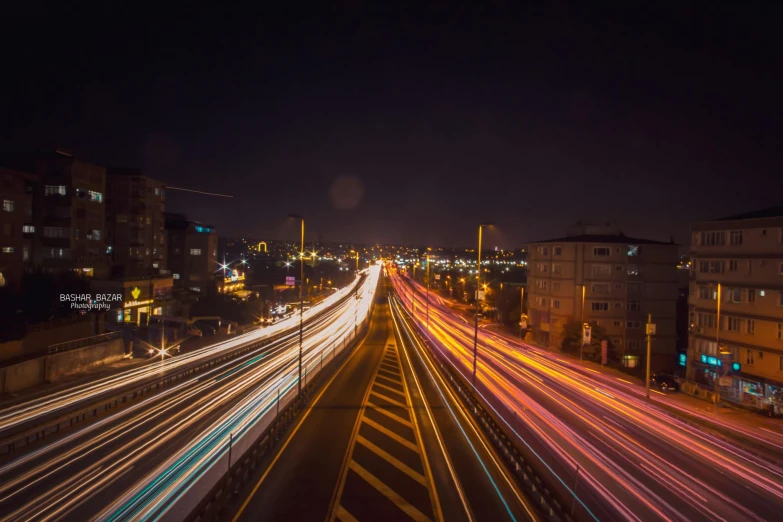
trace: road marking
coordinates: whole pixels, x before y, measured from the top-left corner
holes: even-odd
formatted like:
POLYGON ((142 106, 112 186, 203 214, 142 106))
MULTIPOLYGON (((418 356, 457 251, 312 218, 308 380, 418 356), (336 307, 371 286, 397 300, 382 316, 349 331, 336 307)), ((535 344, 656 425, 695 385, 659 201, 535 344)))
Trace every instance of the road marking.
POLYGON ((407 405, 404 403, 391 398, 385 395, 379 393, 375 391, 371 391, 371 395, 375 396, 390 403, 395 406, 402 408, 407 408, 407 405))
POLYGON ((368 417, 364 417, 363 422, 367 424, 411 450, 418 453, 419 451, 418 447, 414 444, 407 440, 401 437, 392 431, 388 429, 382 425, 374 421, 368 417))
POLYGON ((431 519, 427 517, 408 502, 379 479, 373 475, 354 461, 351 461, 350 468, 373 487, 379 491, 407 514, 415 521, 420 522, 431 522, 431 519))
POLYGON ((357 442, 361 444, 368 449, 385 460, 410 477, 426 487, 427 485, 425 477, 421 474, 411 468, 398 459, 360 435, 357 435, 357 442))
POLYGON ((384 389, 403 396, 404 398, 404 393, 395 389, 392 387, 382 384, 378 382, 375 382, 374 385, 384 389))
POLYGON ((373 409, 373 410, 382 414, 408 427, 413 428, 413 424, 407 420, 397 415, 391 413, 383 408, 372 403, 368 402, 365 406, 373 409))
MULTIPOLYGON (((293 430, 272 461, 243 503, 232 520, 232 522, 236 522, 240 517, 246 508, 250 501, 254 496, 263 482, 269 474, 291 441, 314 408, 307 408, 299 422, 293 430)), ((316 397, 312 404, 315 405, 348 363, 361 350, 355 349, 328 381, 321 391, 316 397)), ((374 314, 372 314, 370 320, 367 331, 361 341, 357 346, 362 346, 366 341, 373 327, 374 319, 374 314)))
POLYGON ((416 522, 442 521, 442 515, 429 464, 409 392, 402 371, 402 365, 393 328, 389 319, 389 339, 366 391, 361 410, 348 447, 327 522, 355 520, 363 520, 371 510, 374 502, 382 502, 382 497, 386 497, 403 513, 416 522), (373 410, 402 425, 396 429, 388 423, 381 424, 376 418, 368 416, 368 410, 373 410), (383 373, 395 373, 399 378, 394 380, 383 373), (383 461, 402 473, 393 473, 391 467, 385 467, 383 461), (366 486, 373 488, 377 493, 367 493, 366 486), (368 428, 361 430, 361 424, 367 424, 368 428), (357 452, 357 444, 363 448, 357 452))
POLYGON ((387 377, 379 373, 376 377, 379 378, 385 379, 385 380, 390 382, 401 386, 403 382, 399 379, 393 379, 389 377, 387 377))
POLYGON ((343 522, 358 522, 358 520, 352 515, 342 506, 337 506, 337 517, 343 522))

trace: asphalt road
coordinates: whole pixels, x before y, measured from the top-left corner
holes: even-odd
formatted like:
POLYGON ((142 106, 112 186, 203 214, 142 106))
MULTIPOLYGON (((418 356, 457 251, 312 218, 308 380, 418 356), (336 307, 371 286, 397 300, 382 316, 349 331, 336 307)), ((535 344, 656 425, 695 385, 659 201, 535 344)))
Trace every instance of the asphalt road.
POLYGON ((328 384, 280 447, 251 481, 251 491, 239 505, 234 520, 247 521, 288 520, 306 521, 447 520, 525 520, 535 518, 526 501, 504 474, 501 464, 495 460, 478 430, 439 377, 431 361, 416 345, 401 318, 385 303, 376 307, 367 337, 328 384))
MULTIPOLYGON (((268 383, 277 383, 286 375, 295 375, 299 335, 291 335, 185 379, 155 394, 114 410, 111 415, 86 425, 64 430, 57 436, 39 441, 0 462, 0 520, 34 520, 61 519, 79 521, 89 520, 140 480, 148 476, 176 450, 212 429, 238 403, 246 398, 263 392, 268 383)), ((354 301, 348 300, 314 319, 305 331, 305 363, 325 350, 325 340, 337 323, 353 323, 354 301)))
MULTIPOLYGON (((684 422, 639 397, 637 392, 624 390, 626 383, 609 384, 604 376, 585 368, 576 369, 553 356, 480 331, 477 387, 488 402, 493 405, 520 447, 529 455, 537 455, 546 478, 565 500, 579 497, 574 507, 578 518, 588 520, 777 520, 783 506, 783 470, 778 463, 750 453, 739 444, 684 422)), ((465 375, 470 375, 472 368, 473 327, 436 302, 430 302, 430 341, 465 375)), ((396 286, 410 308, 411 291, 400 281, 396 286)), ((424 324, 423 305, 419 303, 416 316, 419 324, 424 324)))

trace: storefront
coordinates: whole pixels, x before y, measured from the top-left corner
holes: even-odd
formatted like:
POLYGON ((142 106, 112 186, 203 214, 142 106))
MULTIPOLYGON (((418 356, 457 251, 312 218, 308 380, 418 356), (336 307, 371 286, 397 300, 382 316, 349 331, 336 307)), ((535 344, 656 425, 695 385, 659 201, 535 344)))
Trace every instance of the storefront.
POLYGON ((245 274, 242 273, 235 269, 233 269, 230 274, 225 276, 222 281, 218 283, 218 292, 226 294, 235 294, 244 291, 245 278, 245 274))
POLYGON ((116 324, 135 325, 141 327, 145 327, 151 315, 165 315, 172 299, 173 281, 172 277, 155 278, 95 281, 90 285, 94 292, 105 292, 123 296, 123 300, 112 303, 112 307, 106 314, 107 322, 116 324))

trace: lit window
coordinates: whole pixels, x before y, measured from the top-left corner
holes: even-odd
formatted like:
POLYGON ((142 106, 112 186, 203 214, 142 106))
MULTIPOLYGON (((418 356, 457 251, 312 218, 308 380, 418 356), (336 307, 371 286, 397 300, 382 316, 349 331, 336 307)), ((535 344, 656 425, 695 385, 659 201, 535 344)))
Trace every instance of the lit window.
POLYGON ((90 201, 97 202, 99 203, 103 201, 103 196, 101 193, 94 191, 89 190, 87 192, 90 201))
POLYGON ((199 256, 202 254, 202 250, 200 249, 190 249, 190 255, 195 256, 199 256))
POLYGON ((641 248, 637 245, 629 245, 628 248, 627 255, 630 256, 637 256, 641 254, 641 248))
POLYGON ((96 229, 94 229, 89 232, 88 231, 87 238, 89 240, 100 240, 101 238, 101 231, 96 229))
POLYGON ((2 247, 2 252, 5 253, 14 253, 14 247, 8 246, 4 246, 6 247, 2 247))
POLYGON ((46 185, 44 193, 46 196, 53 195, 65 196, 67 194, 67 190, 66 186, 60 185, 46 185))
POLYGON ((34 233, 35 231, 35 226, 31 225, 24 225, 23 228, 23 233, 34 233))
POLYGON ((14 210, 14 201, 5 199, 3 201, 3 210, 6 212, 13 212, 14 210))
POLYGON ((179 273, 175 273, 172 275, 173 279, 178 280, 180 279, 180 275, 179 273))

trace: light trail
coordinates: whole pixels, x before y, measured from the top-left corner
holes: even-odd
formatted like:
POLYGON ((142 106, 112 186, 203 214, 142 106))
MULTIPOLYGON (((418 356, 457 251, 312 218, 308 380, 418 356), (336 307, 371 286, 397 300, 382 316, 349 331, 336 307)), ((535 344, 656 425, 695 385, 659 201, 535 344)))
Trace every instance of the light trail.
MULTIPOLYGON (((629 382, 569 362, 545 351, 481 329, 479 333, 479 353, 476 388, 522 443, 541 455, 556 482, 563 485, 573 481, 575 469, 579 466, 579 494, 600 519, 665 520, 759 520, 775 518, 783 506, 783 468, 748 451, 740 445, 693 426, 656 406, 655 401, 669 401, 665 395, 648 403, 643 390, 629 382)), ((422 333, 469 383, 472 370, 473 328, 446 306, 431 297, 429 307, 429 331, 425 326, 425 292, 390 269, 394 288, 409 312, 413 312, 422 333)), ((760 437, 746 428, 727 424, 741 436, 760 437)), ((783 438, 765 435, 762 439, 771 444, 783 444, 783 438)), ((565 495, 570 488, 560 488, 565 495)))
MULTIPOLYGON (((166 512, 199 477, 226 453, 228 438, 232 436, 235 447, 260 418, 273 413, 277 399, 295 394, 298 374, 298 331, 190 378, 75 430, 0 466, 0 520, 91 519, 103 509, 103 518, 113 520, 154 518, 166 512)), ((317 315, 305 328, 304 359, 305 377, 314 374, 347 336, 354 334, 357 322, 367 316, 377 282, 379 268, 372 269, 356 293, 360 299, 349 298, 334 306, 341 298, 352 294, 351 287, 330 297, 332 302, 305 313, 305 317, 317 315)))

